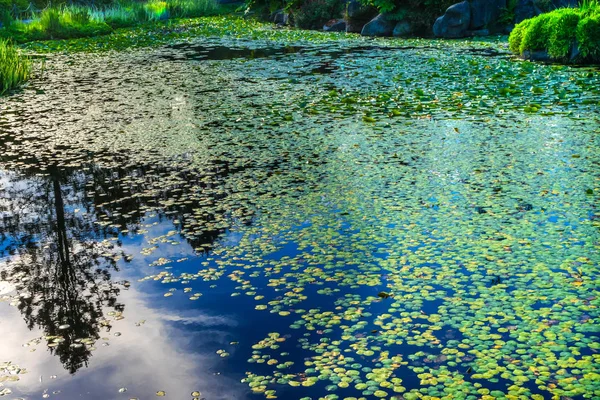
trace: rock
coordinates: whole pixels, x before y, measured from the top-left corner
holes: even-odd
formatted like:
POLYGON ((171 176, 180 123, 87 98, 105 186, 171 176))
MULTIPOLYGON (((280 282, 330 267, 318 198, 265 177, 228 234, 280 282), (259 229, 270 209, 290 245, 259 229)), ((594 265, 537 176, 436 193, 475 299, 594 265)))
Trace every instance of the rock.
POLYGON ((470 5, 471 16, 469 29, 476 30, 489 27, 489 25, 493 25, 502 13, 503 9, 507 7, 507 0, 471 0, 470 5))
POLYGON ((525 50, 521 56, 523 59, 533 61, 551 61, 551 57, 549 56, 548 52, 544 50, 538 51, 531 51, 525 50))
POLYGON ((363 6, 359 1, 355 0, 349 0, 347 3, 347 16, 351 18, 354 17, 358 16, 363 8, 363 6))
POLYGON ((574 8, 578 7, 579 2, 577 1, 579 0, 551 0, 552 5, 551 9, 560 8, 574 8))
POLYGON ((577 61, 580 55, 580 53, 578 43, 576 39, 571 45, 570 49, 569 60, 572 62, 577 61))
POLYGON ((346 22, 343 20, 338 20, 334 19, 329 21, 323 26, 323 31, 336 32, 345 32, 346 30, 346 22))
POLYGON ((470 6, 468 1, 464 1, 453 5, 446 10, 445 14, 437 19, 433 27, 433 32, 436 37, 447 38, 458 38, 466 36, 467 29, 469 28, 471 15, 470 10, 470 6))
POLYGON ((478 37, 483 36, 488 36, 490 35, 490 31, 487 29, 481 29, 477 30, 467 31, 468 36, 478 37))
POLYGON ((289 18, 289 14, 284 12, 283 10, 279 10, 274 13, 272 18, 274 23, 284 25, 288 24, 289 18))
POLYGON ((390 20, 383 14, 379 14, 364 26, 361 32, 361 35, 366 36, 392 36, 395 26, 395 22, 390 20))
POLYGON ((346 10, 346 32, 353 33, 360 33, 366 23, 370 21, 377 13, 373 7, 364 6, 357 0, 348 0, 346 10))
POLYGON ((541 12, 536 6, 533 0, 517 0, 517 4, 515 8, 515 24, 519 23, 526 19, 532 18, 540 14, 541 12))
POLYGON ((412 26, 409 22, 405 21, 399 21, 395 26, 392 33, 394 37, 402 37, 411 36, 414 32, 414 30, 412 26))

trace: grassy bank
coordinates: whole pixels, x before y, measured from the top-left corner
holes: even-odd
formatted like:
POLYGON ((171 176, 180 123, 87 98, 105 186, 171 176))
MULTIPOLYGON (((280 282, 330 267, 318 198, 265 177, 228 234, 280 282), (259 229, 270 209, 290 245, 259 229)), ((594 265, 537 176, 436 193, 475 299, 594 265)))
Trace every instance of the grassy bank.
POLYGON ((524 21, 517 25, 509 37, 509 43, 511 51, 516 54, 523 55, 527 52, 544 51, 553 59, 561 61, 590 62, 600 63, 600 3, 596 0, 586 0, 577 8, 567 8, 555 10, 524 21))
POLYGON ((5 40, 0 39, 0 95, 1 95, 14 88, 23 82, 28 79, 31 69, 31 61, 16 48, 12 44, 5 40))
POLYGON ((33 13, 30 21, 15 20, 12 16, 5 12, 2 17, 2 28, 0 28, 0 38, 9 38, 18 43, 52 39, 63 39, 102 36, 110 33, 119 28, 130 27, 146 23, 178 18, 190 18, 213 15, 228 11, 218 5, 215 0, 152 0, 146 3, 134 3, 113 5, 105 8, 98 8, 78 6, 66 6, 47 8, 38 13, 33 13))

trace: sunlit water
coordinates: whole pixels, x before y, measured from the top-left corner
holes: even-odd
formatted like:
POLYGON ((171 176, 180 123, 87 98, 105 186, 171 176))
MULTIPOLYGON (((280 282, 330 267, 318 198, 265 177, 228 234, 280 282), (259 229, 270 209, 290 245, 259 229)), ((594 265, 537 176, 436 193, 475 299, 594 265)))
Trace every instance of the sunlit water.
POLYGON ((169 399, 332 398, 503 398, 600 397, 598 268, 600 264, 600 76, 597 71, 517 62, 495 52, 467 49, 354 47, 350 44, 312 45, 208 40, 105 55, 50 56, 44 76, 35 80, 24 90, 0 101, 0 397, 32 399, 148 399, 163 395, 169 399))

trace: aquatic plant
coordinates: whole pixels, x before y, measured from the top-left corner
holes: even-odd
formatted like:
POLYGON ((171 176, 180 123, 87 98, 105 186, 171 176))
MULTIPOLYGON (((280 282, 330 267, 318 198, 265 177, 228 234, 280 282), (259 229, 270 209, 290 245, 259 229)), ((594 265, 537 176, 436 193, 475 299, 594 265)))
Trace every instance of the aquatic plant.
MULTIPOLYGON (((44 95, 29 91, 6 102, 20 118, 4 123, 0 133, 11 139, 11 151, 2 158, 2 169, 27 170, 50 176, 52 165, 61 169, 55 181, 72 199, 85 198, 81 205, 67 205, 72 218, 93 223, 92 234, 65 234, 70 238, 88 237, 114 247, 105 256, 119 258, 125 248, 146 278, 130 284, 160 304, 160 317, 174 315, 184 302, 206 309, 225 303, 242 311, 257 329, 252 335, 241 333, 236 353, 221 343, 213 356, 247 372, 245 382, 253 392, 286 398, 533 398, 598 396, 598 299, 594 294, 598 272, 598 176, 595 168, 600 158, 596 116, 600 97, 600 77, 596 70, 510 61, 499 39, 484 41, 368 40, 360 37, 281 29, 246 19, 216 17, 148 24, 100 38, 30 44, 32 49, 79 50, 165 45, 158 51, 140 50, 89 55, 55 54, 49 78, 37 83, 44 95), (63 118, 96 109, 92 118, 63 118), (65 72, 75 78, 55 84, 65 72)), ((166 392, 161 380, 179 379, 168 374, 157 378, 149 397, 166 392)), ((32 246, 28 251, 54 254, 54 247, 32 246)), ((44 218, 51 230, 54 219, 44 218)))
POLYGON ((31 71, 31 61, 25 56, 15 47, 11 43, 6 40, 0 39, 0 95, 16 87, 20 84, 28 79, 31 71))

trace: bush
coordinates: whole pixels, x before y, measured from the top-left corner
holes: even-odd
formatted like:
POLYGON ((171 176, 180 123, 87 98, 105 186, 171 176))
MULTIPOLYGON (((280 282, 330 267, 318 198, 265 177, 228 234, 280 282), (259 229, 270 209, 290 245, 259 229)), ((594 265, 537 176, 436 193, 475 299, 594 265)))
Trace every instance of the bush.
POLYGON ((591 16, 582 19, 577 26, 576 36, 581 56, 585 59, 600 61, 600 13, 599 15, 591 16))
POLYGON ((524 34, 527 30, 531 21, 529 18, 516 25, 512 31, 509 37, 509 45, 510 51, 516 54, 521 54, 520 48, 523 38, 524 34))
POLYGON ((0 95, 16 87, 20 84, 28 79, 31 69, 31 63, 29 59, 18 52, 18 50, 7 41, 0 39, 0 95))
POLYGON ((549 56, 557 60, 565 61, 569 58, 573 45, 577 44, 580 50, 579 61, 600 62, 600 6, 597 0, 588 0, 578 8, 574 9, 569 8, 559 9, 553 11, 522 22, 515 27, 509 38, 509 49, 514 53, 522 55, 527 51, 547 51, 549 56))
POLYGON ((341 18, 344 10, 344 3, 338 0, 307 0, 304 4, 292 13, 294 21, 297 27, 307 29, 320 29, 328 21, 334 18, 341 18))
POLYGON ((566 59, 569 55, 570 50, 575 38, 575 34, 580 18, 580 14, 578 11, 571 9, 566 9, 559 13, 555 13, 556 17, 552 23, 553 28, 550 34, 547 48, 550 56, 557 59, 566 59))

